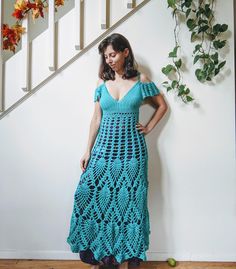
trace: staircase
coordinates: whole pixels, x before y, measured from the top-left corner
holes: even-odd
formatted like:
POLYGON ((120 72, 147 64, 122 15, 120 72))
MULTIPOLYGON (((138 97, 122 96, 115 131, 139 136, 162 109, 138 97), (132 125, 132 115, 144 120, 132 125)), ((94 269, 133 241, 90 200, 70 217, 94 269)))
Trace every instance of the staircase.
MULTIPOLYGON (((28 17, 23 20, 23 26, 26 27, 26 32, 22 37, 21 49, 9 59, 4 61, 2 48, 0 47, 1 54, 0 59, 0 120, 34 94, 47 83, 76 60, 98 43, 121 24, 151 0, 124 0, 120 1, 114 0, 74 0, 73 7, 70 11, 56 21, 54 9, 54 0, 49 0, 48 19, 48 28, 38 36, 31 41, 29 36, 30 18, 28 17)), ((0 0, 0 17, 1 25, 3 22, 3 0, 0 0)))

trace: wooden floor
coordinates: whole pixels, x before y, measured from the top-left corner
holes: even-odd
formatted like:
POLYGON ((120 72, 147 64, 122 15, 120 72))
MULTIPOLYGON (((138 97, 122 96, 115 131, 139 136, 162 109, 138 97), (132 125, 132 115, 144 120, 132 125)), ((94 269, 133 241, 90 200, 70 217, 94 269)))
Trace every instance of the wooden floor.
MULTIPOLYGON (((81 260, 75 261, 68 261, 46 260, 18 260, 2 259, 0 262, 0 269, 89 269, 91 266, 80 261, 81 260)), ((171 267, 165 262, 160 261, 160 262, 147 262, 142 262, 138 268, 139 269, 170 269, 174 268, 183 269, 224 269, 228 268, 232 269, 236 269, 236 262, 177 262, 177 265, 175 267, 171 267)), ((101 267, 101 269, 111 269, 106 267, 101 267)))

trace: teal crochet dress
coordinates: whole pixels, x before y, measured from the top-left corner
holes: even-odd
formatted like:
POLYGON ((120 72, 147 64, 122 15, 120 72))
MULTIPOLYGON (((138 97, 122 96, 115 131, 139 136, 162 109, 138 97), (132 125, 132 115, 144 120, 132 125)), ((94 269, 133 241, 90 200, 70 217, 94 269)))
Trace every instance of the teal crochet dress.
POLYGON ((102 119, 86 170, 82 173, 76 190, 74 196, 74 205, 70 225, 70 229, 67 241, 70 246, 73 253, 79 253, 82 261, 92 264, 104 264, 111 263, 116 265, 125 261, 132 262, 135 258, 137 262, 147 260, 145 251, 149 248, 149 236, 150 232, 149 213, 147 204, 148 184, 148 155, 146 143, 144 135, 135 127, 139 120, 139 108, 145 98, 160 94, 159 90, 153 82, 142 82, 139 78, 121 100, 117 100, 110 94, 105 82, 95 89, 94 98, 94 102, 99 101, 102 111, 102 119))

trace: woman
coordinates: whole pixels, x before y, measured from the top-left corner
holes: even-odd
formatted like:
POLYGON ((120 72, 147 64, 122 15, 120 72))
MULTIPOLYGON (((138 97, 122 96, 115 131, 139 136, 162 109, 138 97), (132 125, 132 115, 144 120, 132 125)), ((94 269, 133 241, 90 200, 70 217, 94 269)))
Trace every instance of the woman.
POLYGON ((100 265, 119 266, 120 269, 128 268, 128 264, 138 268, 140 261, 146 260, 145 252, 149 246, 149 236, 150 232, 149 215, 147 204, 148 182, 147 176, 148 164, 148 154, 145 140, 145 136, 151 131, 164 115, 167 109, 167 105, 155 84, 137 70, 132 50, 128 40, 120 34, 114 33, 103 40, 98 47, 101 60, 98 83, 94 95, 95 108, 93 117, 91 122, 87 150, 81 160, 82 175, 74 196, 74 207, 71 219, 70 233, 67 240, 71 247, 72 252, 79 253, 82 261, 91 264, 93 269, 98 269, 100 265), (139 108, 144 99, 151 102, 156 108, 154 115, 145 127, 139 121, 139 108))

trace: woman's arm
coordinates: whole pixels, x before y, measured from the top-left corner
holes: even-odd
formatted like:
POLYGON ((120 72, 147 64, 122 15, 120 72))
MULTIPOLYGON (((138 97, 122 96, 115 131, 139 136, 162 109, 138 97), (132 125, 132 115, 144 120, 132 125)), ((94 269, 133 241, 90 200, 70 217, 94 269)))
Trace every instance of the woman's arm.
MULTIPOLYGON (((140 133, 148 134, 156 125, 159 122, 166 112, 168 108, 167 104, 164 99, 161 93, 157 95, 148 97, 149 100, 147 100, 156 110, 150 120, 146 125, 147 126, 142 126, 141 124, 137 124, 137 129, 140 130, 140 133)), ((149 82, 151 81, 146 75, 142 73, 140 77, 141 81, 144 82, 149 82)))
MULTIPOLYGON (((98 130, 100 126, 101 118, 102 114, 100 104, 100 102, 98 101, 95 102, 94 112, 91 120, 89 132, 89 136, 87 146, 86 153, 90 153, 92 149, 97 136, 98 130)), ((99 79, 97 83, 97 88, 103 81, 103 80, 99 79)))
POLYGON ((153 104, 157 107, 156 110, 150 120, 146 125, 145 127, 146 129, 146 134, 150 132, 156 125, 159 122, 166 112, 168 108, 166 102, 164 100, 163 96, 161 94, 154 96, 150 97, 153 104))

